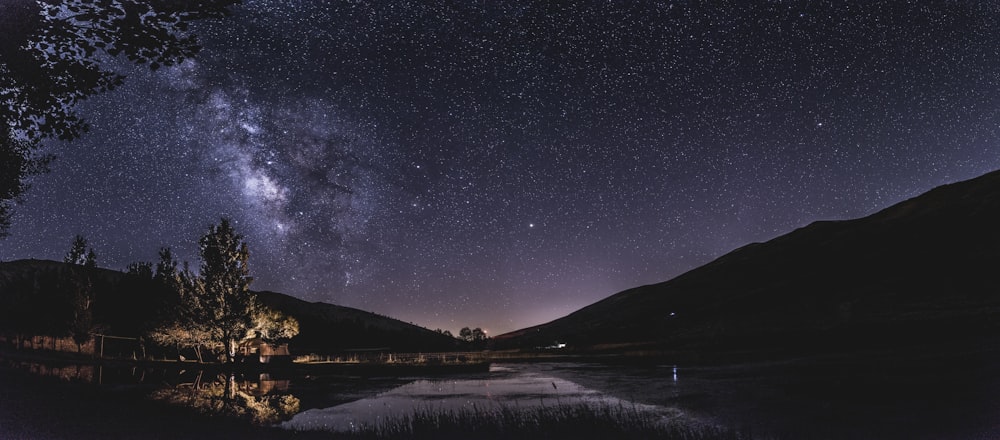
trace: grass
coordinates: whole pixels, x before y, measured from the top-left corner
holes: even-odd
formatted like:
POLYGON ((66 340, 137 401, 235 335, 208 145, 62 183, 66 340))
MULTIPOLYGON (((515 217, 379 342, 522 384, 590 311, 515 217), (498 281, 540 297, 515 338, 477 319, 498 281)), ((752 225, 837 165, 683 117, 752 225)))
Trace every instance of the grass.
POLYGON ((693 426, 676 423, 663 423, 658 415, 627 406, 575 404, 526 408, 501 406, 491 409, 475 407, 461 410, 434 410, 429 408, 416 410, 411 414, 389 419, 376 424, 361 425, 357 431, 343 436, 347 438, 370 440, 395 439, 610 439, 733 440, 746 440, 752 438, 749 434, 712 426, 693 426))

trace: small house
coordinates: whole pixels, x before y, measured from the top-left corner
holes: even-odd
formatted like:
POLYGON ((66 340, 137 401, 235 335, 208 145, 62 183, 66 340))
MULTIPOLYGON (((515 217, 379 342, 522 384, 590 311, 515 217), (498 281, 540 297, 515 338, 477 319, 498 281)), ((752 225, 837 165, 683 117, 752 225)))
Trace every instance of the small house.
POLYGON ((259 334, 257 336, 246 340, 240 343, 237 349, 236 355, 238 362, 251 363, 267 364, 274 363, 290 363, 292 359, 289 350, 287 343, 277 344, 264 341, 259 334))

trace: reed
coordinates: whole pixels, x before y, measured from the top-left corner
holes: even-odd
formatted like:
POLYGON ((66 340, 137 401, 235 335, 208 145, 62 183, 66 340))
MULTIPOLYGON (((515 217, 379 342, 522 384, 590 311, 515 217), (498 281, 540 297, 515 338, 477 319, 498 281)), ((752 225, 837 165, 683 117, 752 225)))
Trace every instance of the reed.
POLYGON ((539 438, 564 439, 665 439, 688 440, 745 440, 753 438, 749 434, 728 429, 705 425, 696 426, 663 420, 662 416, 630 406, 603 404, 562 404, 526 408, 504 405, 488 408, 476 407, 458 410, 446 410, 426 408, 416 410, 411 414, 389 419, 373 424, 364 424, 346 438, 371 439, 534 439, 539 438))

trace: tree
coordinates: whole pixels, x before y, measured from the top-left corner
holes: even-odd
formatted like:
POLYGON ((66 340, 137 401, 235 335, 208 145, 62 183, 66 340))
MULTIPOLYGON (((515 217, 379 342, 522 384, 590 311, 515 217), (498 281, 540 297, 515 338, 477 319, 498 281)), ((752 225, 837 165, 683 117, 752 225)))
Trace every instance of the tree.
POLYGON ((471 333, 471 340, 474 342, 478 342, 485 341, 487 338, 486 333, 482 329, 477 327, 478 328, 473 329, 471 333))
POLYGON ((472 342, 473 340, 473 335, 472 330, 468 327, 463 327, 459 332, 459 339, 466 342, 472 342))
POLYGON ((15 204, 21 201, 30 187, 25 181, 25 177, 46 172, 52 159, 51 155, 38 155, 33 152, 37 149, 37 142, 25 139, 13 139, 10 133, 10 127, 0 121, 0 239, 9 235, 10 219, 13 214, 15 204))
POLYGON ((126 269, 127 275, 146 280, 152 280, 154 277, 153 270, 153 266, 151 262, 133 262, 128 265, 126 269))
POLYGON ((73 274, 70 279, 71 285, 70 293, 72 302, 73 315, 69 327, 69 332, 78 348, 78 352, 82 352, 82 345, 90 340, 93 329, 93 312, 91 307, 93 300, 93 290, 91 281, 88 275, 73 274))
POLYGON ((0 107, 0 237, 7 234, 13 202, 19 199, 28 187, 23 183, 26 176, 44 171, 49 157, 37 155, 38 144, 44 138, 75 139, 87 128, 85 121, 74 112, 75 105, 89 96, 115 88, 123 82, 123 75, 101 68, 102 58, 122 55, 134 63, 147 65, 152 69, 176 64, 196 54, 200 48, 194 35, 189 33, 189 25, 196 20, 225 16, 236 0, 5 0, 0 15, 0 107))
POLYGON ((253 317, 253 327, 247 336, 254 336, 258 335, 266 341, 279 341, 291 339, 299 333, 299 324, 296 319, 281 312, 265 306, 259 306, 253 317))
POLYGON ((64 258, 64 262, 87 267, 96 267, 96 255, 93 250, 94 249, 88 247, 88 241, 82 235, 76 235, 67 254, 64 258))
POLYGON ((82 266, 86 269, 72 267, 70 270, 68 294, 69 294, 72 308, 72 315, 69 324, 69 332, 78 347, 78 351, 82 351, 82 344, 88 341, 93 327, 93 315, 91 307, 93 300, 93 289, 89 269, 96 267, 96 255, 91 247, 89 249, 87 240, 82 235, 76 235, 63 262, 78 266, 82 266))
POLYGON ((193 348, 201 362, 201 348, 222 349, 228 362, 232 362, 238 342, 258 334, 265 340, 274 341, 290 339, 299 333, 299 324, 297 320, 278 311, 259 304, 255 294, 249 290, 252 279, 249 274, 249 252, 242 236, 236 233, 228 219, 223 218, 218 225, 210 225, 208 232, 198 240, 201 260, 200 275, 193 274, 185 262, 182 270, 177 270, 177 263, 169 248, 162 248, 153 279, 171 291, 174 301, 164 309, 168 311, 161 319, 161 323, 148 336, 160 345, 173 345, 193 348))
POLYGON ((202 347, 212 344, 212 335, 201 299, 205 290, 201 278, 193 274, 185 262, 182 270, 177 270, 177 263, 168 247, 160 250, 161 259, 157 266, 157 270, 154 279, 160 287, 167 291, 165 296, 170 299, 163 305, 158 324, 148 335, 155 343, 165 346, 188 347, 193 349, 199 362, 203 362, 202 347))
POLYGON ((164 247, 159 250, 158 254, 160 258, 156 265, 154 279, 159 281, 169 287, 178 287, 174 284, 179 280, 177 279, 178 271, 177 269, 178 263, 173 256, 172 251, 169 247, 164 247))
POLYGON ((211 225, 207 234, 199 240, 199 248, 202 260, 200 275, 202 288, 199 292, 203 323, 209 332, 212 341, 224 347, 226 359, 231 362, 235 353, 236 342, 243 339, 254 327, 254 319, 257 308, 256 296, 249 289, 252 279, 249 275, 249 252, 243 237, 235 232, 228 219, 222 218, 218 226, 211 225))

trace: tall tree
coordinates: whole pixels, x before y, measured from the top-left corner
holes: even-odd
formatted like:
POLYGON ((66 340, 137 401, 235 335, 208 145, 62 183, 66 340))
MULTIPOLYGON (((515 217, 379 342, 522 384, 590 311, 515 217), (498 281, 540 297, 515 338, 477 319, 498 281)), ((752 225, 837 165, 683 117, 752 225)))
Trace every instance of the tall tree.
POLYGON ((163 248, 160 253, 161 260, 158 264, 154 278, 165 291, 167 300, 163 305, 158 319, 159 323, 148 334, 151 340, 163 346, 170 346, 192 348, 199 362, 203 361, 202 348, 206 346, 213 348, 212 324, 211 319, 203 304, 204 284, 201 278, 193 273, 185 262, 181 270, 177 270, 177 262, 173 258, 169 248, 163 248))
POLYGON ((248 290, 252 280, 249 274, 249 252, 242 236, 236 233, 228 219, 222 218, 218 226, 211 225, 207 234, 199 240, 199 248, 202 260, 200 274, 202 281, 201 303, 212 339, 223 346, 227 360, 232 362, 236 343, 246 337, 249 331, 254 328, 254 317, 257 312, 256 295, 248 290))
POLYGON ((171 248, 167 247, 164 247, 159 250, 158 254, 160 258, 156 265, 154 279, 168 285, 168 287, 177 287, 173 284, 177 281, 178 269, 178 262, 173 256, 171 248))
POLYGON ((67 263, 78 266, 84 266, 84 268, 70 267, 69 284, 66 292, 69 296, 72 313, 68 327, 69 332, 78 347, 78 351, 82 351, 82 345, 89 340, 93 325, 93 313, 91 307, 93 300, 93 290, 89 269, 96 267, 96 254, 82 235, 76 235, 64 260, 67 263))
POLYGON ((26 176, 43 170, 48 158, 37 154, 39 141, 45 138, 74 139, 86 130, 86 122, 74 112, 75 105, 89 96, 112 89, 122 83, 123 76, 102 67, 101 58, 121 55, 133 62, 147 65, 153 70, 178 63, 198 52, 200 48, 194 35, 189 32, 189 25, 196 20, 225 16, 236 0, 4 0, 0 9, 0 116, 0 237, 7 233, 13 204, 27 188, 23 183, 26 176))

